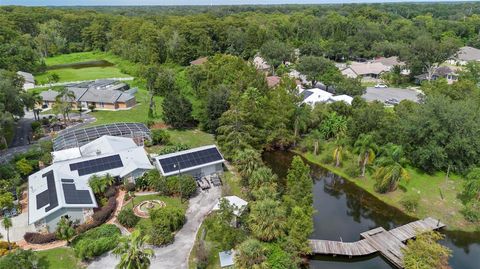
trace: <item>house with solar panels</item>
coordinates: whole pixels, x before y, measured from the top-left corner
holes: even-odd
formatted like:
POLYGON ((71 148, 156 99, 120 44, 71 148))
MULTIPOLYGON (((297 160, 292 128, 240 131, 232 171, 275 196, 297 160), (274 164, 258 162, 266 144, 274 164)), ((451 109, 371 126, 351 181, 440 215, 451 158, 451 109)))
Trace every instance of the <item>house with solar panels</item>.
POLYGON ((155 165, 163 176, 171 176, 179 174, 189 174, 197 178, 208 176, 214 174, 223 172, 223 164, 225 160, 218 149, 215 145, 208 145, 210 146, 205 146, 158 156, 154 158, 155 160, 155 165))
POLYGON ((53 152, 53 164, 29 176, 28 183, 28 224, 34 224, 37 230, 52 232, 56 230, 57 224, 61 217, 66 215, 72 220, 81 223, 88 221, 97 205, 94 194, 88 183, 89 179, 94 175, 102 176, 109 174, 115 178, 133 181, 149 170, 154 169, 143 147, 136 144, 133 139, 125 137, 103 136, 78 148, 70 148, 53 152))

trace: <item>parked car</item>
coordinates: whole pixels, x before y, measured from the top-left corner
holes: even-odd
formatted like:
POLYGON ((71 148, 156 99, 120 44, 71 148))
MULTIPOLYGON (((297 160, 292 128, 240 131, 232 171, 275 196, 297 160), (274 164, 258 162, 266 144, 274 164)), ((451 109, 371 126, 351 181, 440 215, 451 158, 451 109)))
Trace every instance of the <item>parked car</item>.
POLYGON ((385 84, 383 83, 379 83, 374 86, 376 88, 385 88, 389 87, 385 84))
POLYGON ((393 105, 397 105, 399 104, 399 100, 398 100, 394 98, 390 98, 392 99, 387 99, 385 102, 385 104, 393 105))

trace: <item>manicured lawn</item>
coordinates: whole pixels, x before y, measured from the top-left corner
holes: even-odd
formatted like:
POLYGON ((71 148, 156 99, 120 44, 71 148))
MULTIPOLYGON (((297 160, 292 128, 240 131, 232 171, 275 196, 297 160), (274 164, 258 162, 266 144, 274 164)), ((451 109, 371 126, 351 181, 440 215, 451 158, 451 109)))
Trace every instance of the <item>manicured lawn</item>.
POLYGON ((35 75, 35 78, 40 85, 48 83, 48 76, 53 73, 56 73, 59 77, 59 82, 79 81, 86 80, 90 80, 107 78, 111 78, 130 77, 130 76, 123 73, 115 66, 111 66, 107 67, 90 67, 78 69, 70 68, 65 68, 53 70, 50 70, 44 73, 35 75))
POLYGON ((85 268, 85 266, 81 264, 80 260, 76 257, 73 249, 69 247, 60 247, 62 248, 57 248, 49 250, 42 251, 38 251, 37 253, 40 259, 40 265, 42 268, 55 269, 62 269, 66 268, 73 269, 78 269, 85 268))
MULTIPOLYGON (((136 106, 128 110, 108 111, 96 111, 91 114, 93 116, 97 119, 92 125, 97 125, 118 122, 141 122, 145 123, 149 120, 148 116, 149 102, 149 94, 145 89, 139 88, 139 90, 136 94, 136 99, 137 103, 136 106)), ((162 98, 156 95, 154 98, 156 105, 156 116, 153 120, 157 122, 161 120, 162 110, 161 106, 162 98)))
POLYGON ((225 193, 222 195, 234 195, 246 200, 248 200, 248 199, 247 195, 243 192, 242 193, 241 180, 234 172, 228 171, 226 173, 225 171, 223 178, 222 178, 224 186, 223 189, 228 189, 230 193, 229 194, 225 194, 225 193))
POLYGON ((406 213, 418 218, 422 218, 430 216, 438 219, 447 224, 447 229, 452 230, 457 230, 472 231, 476 229, 476 225, 465 220, 460 212, 464 208, 457 196, 462 190, 463 181, 461 177, 451 174, 447 181, 445 173, 441 172, 432 175, 424 173, 412 167, 407 168, 411 178, 410 182, 400 182, 398 190, 385 194, 377 193, 374 189, 375 181, 369 173, 363 178, 353 178, 347 175, 342 167, 338 168, 333 165, 324 163, 322 155, 329 152, 316 156, 311 153, 302 154, 306 159, 323 167, 353 182, 386 203, 405 211, 400 202, 403 197, 409 193, 418 193, 421 198, 419 205, 416 211, 412 213, 406 213))
POLYGON ((191 147, 196 147, 214 144, 214 139, 213 135, 204 132, 196 129, 192 130, 188 129, 186 130, 182 130, 168 129, 170 136, 171 142, 175 144, 179 144, 179 143, 188 145, 191 147))
MULTIPOLYGON (((180 198, 164 196, 154 194, 150 195, 138 196, 134 198, 134 204, 137 205, 142 202, 144 201, 151 200, 160 200, 164 202, 165 202, 166 206, 169 207, 182 207, 186 209, 188 205, 188 203, 184 202, 183 204, 180 199, 180 198)), ((124 207, 134 208, 133 207, 133 205, 130 200, 130 202, 124 205, 124 207)))

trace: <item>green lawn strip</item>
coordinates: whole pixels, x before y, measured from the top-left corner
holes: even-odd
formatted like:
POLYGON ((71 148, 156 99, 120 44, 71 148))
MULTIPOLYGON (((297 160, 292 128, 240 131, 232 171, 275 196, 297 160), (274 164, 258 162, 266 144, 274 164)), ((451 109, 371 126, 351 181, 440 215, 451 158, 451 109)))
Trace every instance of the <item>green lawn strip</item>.
POLYGON ((234 195, 246 200, 248 200, 246 196, 242 190, 241 183, 241 179, 234 173, 230 171, 226 171, 228 172, 225 172, 223 178, 222 177, 223 183, 224 185, 228 185, 231 195, 234 195))
POLYGON ((219 253, 225 250, 220 249, 219 244, 215 242, 210 240, 206 226, 204 221, 201 225, 199 229, 196 237, 195 244, 190 254, 189 259, 189 269, 197 269, 196 256, 196 245, 199 241, 203 235, 205 230, 206 234, 205 241, 206 247, 209 251, 208 264, 206 268, 209 269, 216 269, 220 268, 219 253))
POLYGON ((401 182, 398 189, 393 192, 385 194, 380 194, 374 190, 375 181, 369 173, 363 178, 353 178, 346 173, 342 167, 336 167, 333 165, 322 163, 322 155, 315 156, 311 153, 303 153, 296 151, 296 153, 300 154, 310 161, 354 183, 389 205, 393 206, 414 217, 423 218, 430 216, 438 219, 447 224, 447 229, 451 230, 474 231, 476 228, 475 224, 470 223, 464 219, 460 212, 463 206, 457 195, 462 191, 462 179, 456 175, 451 175, 447 181, 444 173, 440 172, 432 175, 423 173, 412 167, 407 168, 412 180, 408 182, 401 182), (412 213, 407 212, 401 204, 401 200, 406 193, 418 193, 421 198, 416 212, 412 213))
MULTIPOLYGON (((164 196, 156 194, 151 194, 147 195, 137 196, 134 199, 134 204, 135 206, 144 201, 153 200, 160 200, 164 202, 165 202, 166 206, 169 207, 183 207, 185 210, 188 206, 188 203, 184 202, 183 204, 180 199, 180 198, 164 196)), ((125 209, 126 207, 133 208, 133 204, 130 200, 128 203, 124 205, 125 209)))
POLYGON ((184 130, 172 129, 167 129, 170 136, 171 143, 176 144, 183 144, 187 145, 191 147, 196 147, 214 144, 214 139, 213 135, 202 131, 197 129, 188 129, 184 130))
POLYGON ((67 267, 70 269, 78 269, 85 268, 85 266, 81 264, 81 260, 76 257, 73 249, 69 247, 59 247, 61 248, 56 248, 48 250, 41 251, 37 251, 40 261, 39 265, 43 268, 54 269, 63 269, 67 267))

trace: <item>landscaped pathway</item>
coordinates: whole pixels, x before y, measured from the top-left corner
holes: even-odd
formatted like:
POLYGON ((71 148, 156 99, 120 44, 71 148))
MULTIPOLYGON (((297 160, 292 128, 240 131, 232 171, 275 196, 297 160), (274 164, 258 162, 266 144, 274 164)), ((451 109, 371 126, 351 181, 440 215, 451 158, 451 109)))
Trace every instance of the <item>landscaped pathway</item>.
MULTIPOLYGON (((180 231, 176 233, 174 243, 164 247, 154 248, 155 253, 155 257, 151 259, 151 264, 150 268, 167 269, 173 268, 178 269, 188 268, 188 258, 193 247, 199 227, 205 218, 217 202, 221 195, 221 187, 214 187, 207 192, 203 191, 189 201, 189 206, 186 213, 187 221, 180 231)), ((88 269, 100 269, 115 268, 115 265, 118 264, 119 259, 111 253, 109 253, 96 260, 89 265, 88 269)))

